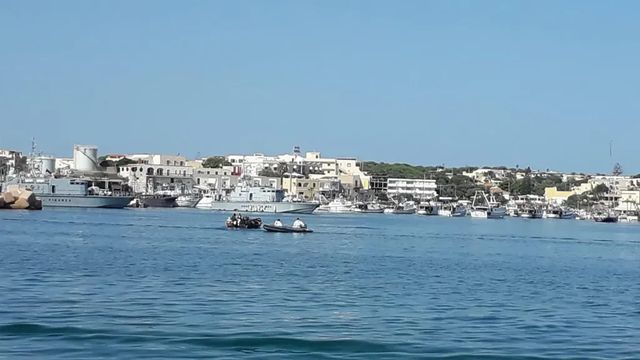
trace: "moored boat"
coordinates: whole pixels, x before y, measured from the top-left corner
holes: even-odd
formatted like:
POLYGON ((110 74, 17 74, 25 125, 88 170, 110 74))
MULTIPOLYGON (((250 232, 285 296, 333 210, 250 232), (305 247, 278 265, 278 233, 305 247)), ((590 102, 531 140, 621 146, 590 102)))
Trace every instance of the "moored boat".
POLYGON ((337 197, 327 204, 320 206, 314 211, 320 213, 324 212, 327 213, 349 213, 353 211, 353 203, 341 197, 337 197))
POLYGON ((549 207, 543 211, 543 218, 550 219, 573 219, 577 218, 575 213, 569 209, 567 209, 559 207, 549 207))
POLYGON ((441 205, 435 202, 430 201, 428 202, 418 204, 417 215, 433 216, 438 215, 439 210, 441 205))
POLYGON ((138 207, 168 208, 172 208, 178 206, 176 202, 177 196, 166 195, 156 194, 149 195, 139 195, 135 198, 141 206, 138 207))
POLYGON ((130 202, 133 197, 126 192, 121 190, 122 180, 110 178, 104 179, 97 179, 74 177, 63 177, 57 178, 50 176, 40 176, 36 177, 17 178, 4 184, 3 189, 10 189, 14 187, 18 189, 27 189, 32 191, 42 202, 42 207, 73 207, 96 208, 124 208, 130 202))
POLYGON ((181 195, 176 198, 176 203, 178 207, 190 207, 190 208, 194 207, 201 198, 201 196, 197 194, 184 194, 186 195, 181 195))
POLYGON ((506 209, 500 206, 493 196, 489 198, 484 192, 480 191, 476 191, 474 198, 472 203, 470 212, 472 217, 478 218, 497 219, 502 219, 506 214, 506 209))
POLYGON ((209 193, 205 194, 195 207, 199 209, 234 212, 287 213, 310 214, 321 204, 309 202, 285 201, 283 190, 273 188, 264 186, 252 186, 242 183, 235 187, 231 194, 227 196, 221 194, 209 193))
POLYGON ((536 219, 541 218, 542 218, 543 214, 542 210, 540 208, 533 206, 525 206, 517 212, 520 214, 518 216, 522 218, 536 219))
POLYGON ((611 212, 602 212, 594 215, 593 218, 595 222, 608 223, 617 223, 619 219, 618 220, 618 216, 611 212))
POLYGON ((393 207, 384 209, 383 212, 386 214, 415 214, 416 212, 416 207, 414 202, 412 201, 406 201, 393 207))
POLYGON ((352 208, 352 212, 357 213, 382 213, 384 212, 384 208, 382 208, 379 204, 375 203, 355 203, 352 208))
POLYGON ((456 204, 448 203, 449 204, 444 204, 438 211, 438 215, 440 216, 451 217, 463 217, 467 215, 467 210, 464 206, 460 204, 456 204))

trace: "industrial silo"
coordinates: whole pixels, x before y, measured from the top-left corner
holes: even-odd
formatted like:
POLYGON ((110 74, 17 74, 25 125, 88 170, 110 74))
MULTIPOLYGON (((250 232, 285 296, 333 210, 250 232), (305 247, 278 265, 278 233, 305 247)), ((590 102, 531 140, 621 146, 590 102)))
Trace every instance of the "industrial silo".
POLYGON ((98 161, 98 150, 96 146, 80 145, 74 145, 73 157, 74 161, 74 169, 80 171, 97 171, 100 169, 98 161))

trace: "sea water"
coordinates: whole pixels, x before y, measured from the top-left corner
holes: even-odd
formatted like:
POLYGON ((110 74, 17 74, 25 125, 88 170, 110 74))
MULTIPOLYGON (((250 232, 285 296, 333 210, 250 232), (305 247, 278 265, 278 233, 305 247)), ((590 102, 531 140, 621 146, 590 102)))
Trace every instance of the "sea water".
MULTIPOLYGON (((210 358, 289 359, 537 358, 640 358, 640 224, 603 224, 576 220, 443 218, 412 215, 308 215, 303 218, 314 233, 306 234, 267 233, 261 230, 227 230, 223 224, 227 214, 191 209, 47 209, 38 212, 0 211, 0 358, 72 359, 77 358, 210 358)), ((275 215, 262 215, 265 222, 275 221, 275 215)), ((283 222, 291 223, 294 218, 282 215, 283 222)))

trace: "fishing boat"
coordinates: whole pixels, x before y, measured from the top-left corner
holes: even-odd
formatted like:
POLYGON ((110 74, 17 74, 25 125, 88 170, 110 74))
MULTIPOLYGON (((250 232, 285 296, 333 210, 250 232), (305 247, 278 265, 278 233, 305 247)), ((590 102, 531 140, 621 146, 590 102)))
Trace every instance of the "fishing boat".
POLYGON ((313 230, 306 228, 296 228, 288 226, 277 226, 265 224, 262 226, 265 231, 269 232, 290 233, 309 233, 313 232, 313 230))
POLYGON ((162 194, 150 194, 148 195, 139 195, 135 198, 130 206, 137 207, 141 207, 148 208, 146 207, 159 208, 172 208, 178 206, 176 202, 177 196, 168 195, 162 194))
POLYGON ((525 205, 518 211, 518 215, 519 217, 524 218, 535 219, 542 218, 543 214, 543 211, 538 207, 531 205, 525 205))
POLYGON ((438 215, 439 210, 441 205, 435 202, 428 201, 430 202, 420 203, 418 206, 417 214, 420 215, 431 216, 438 215))
POLYGON ((638 222, 639 220, 638 212, 636 211, 626 211, 624 212, 618 216, 618 221, 621 222, 638 222))
POLYGON ((619 219, 618 220, 618 216, 611 212, 601 212, 594 215, 593 218, 595 222, 608 223, 617 223, 619 219))
POLYGON ((353 203, 341 197, 337 197, 327 204, 319 206, 314 212, 319 213, 348 213, 352 212, 353 208, 353 203))
POLYGON ((467 215, 467 210, 464 206, 460 204, 456 204, 448 203, 449 204, 444 204, 438 211, 438 215, 440 216, 451 217, 463 217, 467 215))
POLYGON ((352 212, 357 213, 382 213, 384 212, 384 208, 382 208, 379 204, 375 203, 366 203, 360 202, 362 203, 357 203, 353 205, 352 210, 352 212))
POLYGON ((502 219, 506 214, 505 208, 500 206, 499 204, 492 195, 489 197, 482 191, 477 191, 475 192, 470 212, 472 217, 478 218, 497 219, 502 219))
POLYGON ((178 196, 175 201, 178 207, 187 207, 191 208, 195 207, 195 206, 201 198, 201 195, 194 193, 190 193, 192 194, 186 194, 178 196))
POLYGON ((382 211, 386 214, 415 214, 416 212, 416 207, 414 202, 412 201, 406 201, 404 202, 399 204, 391 208, 387 208, 382 211))
POLYGON ((550 207, 546 209, 545 209, 543 213, 543 218, 550 219, 574 219, 576 218, 576 214, 572 210, 559 207, 550 207))

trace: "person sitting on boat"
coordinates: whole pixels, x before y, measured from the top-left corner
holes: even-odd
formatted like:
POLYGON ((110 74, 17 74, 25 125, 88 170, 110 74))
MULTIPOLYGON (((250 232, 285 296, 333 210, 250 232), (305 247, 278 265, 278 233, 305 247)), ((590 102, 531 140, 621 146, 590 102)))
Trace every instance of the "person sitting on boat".
POLYGON ((292 225, 293 228, 301 229, 305 229, 306 228, 306 224, 301 220, 299 219, 301 218, 296 218, 292 225))
POLYGON ((279 227, 283 227, 284 226, 280 219, 278 219, 274 222, 273 226, 279 227))

